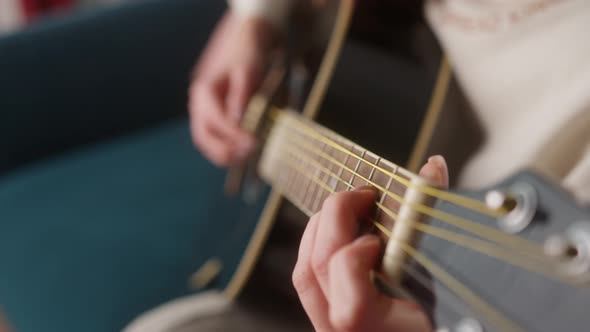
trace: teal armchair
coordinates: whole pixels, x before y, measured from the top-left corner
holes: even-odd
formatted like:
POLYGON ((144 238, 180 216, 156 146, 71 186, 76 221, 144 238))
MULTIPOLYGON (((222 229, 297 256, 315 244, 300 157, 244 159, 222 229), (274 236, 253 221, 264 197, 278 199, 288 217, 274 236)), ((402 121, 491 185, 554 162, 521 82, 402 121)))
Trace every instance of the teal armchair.
POLYGON ((0 97, 2 152, 0 159, 0 170, 4 171, 77 147, 152 126, 165 120, 184 115, 187 86, 191 68, 223 8, 219 1, 159 1, 149 0, 97 11, 87 11, 68 17, 55 17, 18 34, 0 39, 0 97))
MULTIPOLYGON (((230 266, 236 263, 245 242, 234 246, 235 252, 222 247, 219 237, 235 228, 238 218, 255 223, 257 210, 244 206, 238 198, 226 199, 222 192, 223 172, 207 163, 192 146, 186 113, 187 91, 191 69, 212 28, 224 9, 223 1, 175 0, 146 0, 68 16, 51 18, 17 34, 0 38, 0 310, 4 311, 15 331, 117 331, 142 312, 171 299, 189 293, 188 278, 209 256, 226 254, 230 266)), ((222 287, 230 277, 231 268, 220 276, 216 285, 222 287)))

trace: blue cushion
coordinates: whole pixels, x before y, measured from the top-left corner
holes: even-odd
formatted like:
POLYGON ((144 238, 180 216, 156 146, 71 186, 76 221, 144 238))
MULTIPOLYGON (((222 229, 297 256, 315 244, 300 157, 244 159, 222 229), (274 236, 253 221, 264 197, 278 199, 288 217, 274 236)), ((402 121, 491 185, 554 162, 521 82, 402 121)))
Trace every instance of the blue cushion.
POLYGON ((192 68, 225 6, 225 1, 213 0, 144 0, 140 1, 128 1, 99 10, 82 11, 65 17, 58 16, 36 24, 22 32, 0 39, 0 152, 0 173, 69 149, 93 143, 138 129, 147 128, 185 113, 187 89, 192 68))
POLYGON ((253 206, 243 204, 239 198, 227 199, 222 190, 224 172, 213 167, 198 154, 191 144, 186 120, 177 120, 154 129, 113 141, 86 148, 55 159, 12 172, 0 178, 0 303, 17 331, 118 331, 136 315, 158 304, 188 292, 187 279, 211 255, 222 255, 228 262, 218 285, 222 286, 229 279, 257 219, 263 199, 253 206))

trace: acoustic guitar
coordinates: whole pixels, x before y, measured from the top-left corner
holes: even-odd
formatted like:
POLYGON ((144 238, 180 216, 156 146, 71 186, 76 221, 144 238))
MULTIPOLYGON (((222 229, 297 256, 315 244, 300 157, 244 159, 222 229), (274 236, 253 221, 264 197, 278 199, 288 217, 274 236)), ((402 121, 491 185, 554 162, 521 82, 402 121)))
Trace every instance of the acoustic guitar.
MULTIPOLYGON (((332 193, 370 184, 380 192, 375 215, 367 221, 387 245, 380 264, 372 276, 376 286, 386 294, 419 303, 436 331, 588 331, 590 324, 590 293, 587 286, 590 279, 590 215, 588 210, 575 204, 568 194, 542 177, 525 170, 492 187, 475 192, 441 190, 415 174, 417 169, 432 152, 442 153, 449 158, 451 170, 460 168, 461 160, 478 140, 475 127, 469 117, 452 111, 466 105, 457 96, 450 69, 432 34, 420 18, 420 8, 391 8, 390 2, 369 2, 354 10, 352 0, 322 1, 319 8, 303 8, 293 21, 296 26, 286 37, 288 47, 277 58, 259 92, 252 100, 244 119, 244 127, 259 136, 260 150, 248 163, 230 171, 228 191, 239 192, 254 208, 227 243, 244 252, 238 265, 221 256, 211 261, 201 271, 231 270, 231 278, 225 281, 225 295, 253 311, 265 312, 288 325, 309 328, 291 285, 291 274, 301 233, 309 216, 320 209, 323 201, 332 193), (245 234, 249 235, 247 243, 236 241, 245 234), (459 132, 462 138, 446 134, 459 132), (265 200, 264 210, 256 209, 265 200), (444 146, 462 147, 450 150, 444 146)), ((200 273, 193 279, 203 285, 206 273, 200 273)))

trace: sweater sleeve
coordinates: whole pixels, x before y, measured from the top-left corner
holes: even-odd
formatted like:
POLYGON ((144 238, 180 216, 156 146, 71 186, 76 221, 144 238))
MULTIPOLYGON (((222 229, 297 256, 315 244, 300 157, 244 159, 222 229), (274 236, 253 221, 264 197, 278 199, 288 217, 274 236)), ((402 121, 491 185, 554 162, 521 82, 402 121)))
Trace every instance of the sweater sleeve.
POLYGON ((590 203, 590 97, 588 88, 590 84, 590 45, 587 41, 590 28, 590 0, 552 1, 511 1, 429 0, 426 5, 426 15, 453 65, 453 71, 470 101, 485 132, 486 142, 464 167, 459 183, 465 187, 478 188, 490 185, 523 168, 532 168, 561 181, 586 203, 590 203))
POLYGON ((227 0, 232 10, 239 15, 247 17, 259 17, 267 20, 273 24, 281 27, 287 19, 293 6, 298 0, 227 0))

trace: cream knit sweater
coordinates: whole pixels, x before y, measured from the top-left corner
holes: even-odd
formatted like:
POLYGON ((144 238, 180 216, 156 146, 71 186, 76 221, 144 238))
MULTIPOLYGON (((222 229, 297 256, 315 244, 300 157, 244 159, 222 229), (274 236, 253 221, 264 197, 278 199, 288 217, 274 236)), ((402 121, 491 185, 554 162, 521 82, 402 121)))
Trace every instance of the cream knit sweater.
MULTIPOLYGON (((559 181, 585 203, 590 203, 590 0, 430 0, 425 5, 426 16, 449 57, 456 75, 486 131, 486 142, 467 165, 459 182, 464 187, 478 187, 491 184, 522 168, 532 167, 559 181)), ((230 0, 233 10, 243 15, 264 17, 276 24, 284 21, 294 0, 230 0)))

